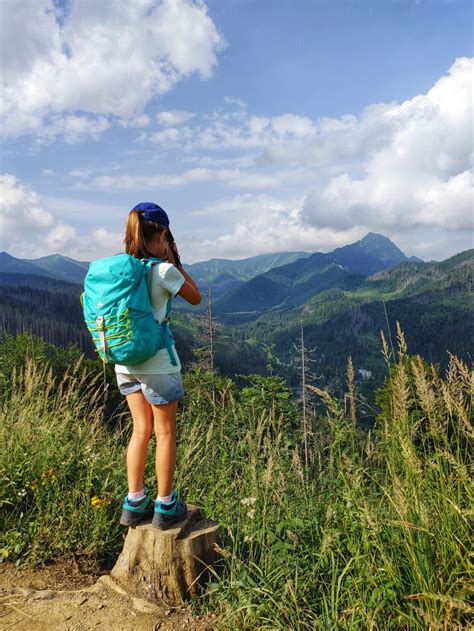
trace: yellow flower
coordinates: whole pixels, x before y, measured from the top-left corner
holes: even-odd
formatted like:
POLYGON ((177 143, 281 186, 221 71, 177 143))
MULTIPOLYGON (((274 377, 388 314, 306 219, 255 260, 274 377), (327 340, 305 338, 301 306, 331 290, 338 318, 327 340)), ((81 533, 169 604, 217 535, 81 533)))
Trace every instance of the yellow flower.
POLYGON ((98 508, 109 505, 111 503, 111 499, 106 497, 102 498, 101 498, 97 496, 93 496, 91 499, 91 506, 95 508, 98 508))
POLYGON ((41 476, 43 480, 43 484, 46 484, 48 479, 52 480, 50 481, 54 481, 58 478, 56 474, 57 472, 55 468, 51 468, 42 472, 41 476))

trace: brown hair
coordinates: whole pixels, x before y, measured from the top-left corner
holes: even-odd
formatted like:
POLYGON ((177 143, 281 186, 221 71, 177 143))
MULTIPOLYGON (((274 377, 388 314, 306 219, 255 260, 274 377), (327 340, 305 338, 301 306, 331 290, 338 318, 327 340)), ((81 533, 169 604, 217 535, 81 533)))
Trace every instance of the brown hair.
POLYGON ((147 244, 157 235, 162 233, 168 227, 153 221, 142 219, 143 211, 131 210, 128 216, 124 240, 126 253, 140 259, 149 257, 147 244))

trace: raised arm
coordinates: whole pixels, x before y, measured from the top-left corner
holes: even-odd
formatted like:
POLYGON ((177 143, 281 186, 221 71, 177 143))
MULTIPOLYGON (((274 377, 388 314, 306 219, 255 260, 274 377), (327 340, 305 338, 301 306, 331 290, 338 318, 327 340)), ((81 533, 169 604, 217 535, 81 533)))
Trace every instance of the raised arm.
POLYGON ((201 295, 196 283, 191 276, 187 273, 182 264, 176 265, 175 249, 178 249, 175 243, 168 248, 168 253, 167 257, 169 262, 175 265, 182 275, 184 276, 185 280, 178 294, 185 300, 195 306, 201 302, 201 295))

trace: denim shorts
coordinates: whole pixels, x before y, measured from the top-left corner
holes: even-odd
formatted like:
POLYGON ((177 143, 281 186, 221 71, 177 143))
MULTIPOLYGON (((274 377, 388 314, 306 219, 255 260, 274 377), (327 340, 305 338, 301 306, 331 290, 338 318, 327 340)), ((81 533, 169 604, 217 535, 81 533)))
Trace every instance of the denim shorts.
POLYGON ((160 405, 175 401, 181 400, 184 395, 184 390, 181 373, 180 372, 165 374, 134 374, 116 373, 119 389, 122 395, 128 395, 141 390, 149 403, 155 405, 160 405))

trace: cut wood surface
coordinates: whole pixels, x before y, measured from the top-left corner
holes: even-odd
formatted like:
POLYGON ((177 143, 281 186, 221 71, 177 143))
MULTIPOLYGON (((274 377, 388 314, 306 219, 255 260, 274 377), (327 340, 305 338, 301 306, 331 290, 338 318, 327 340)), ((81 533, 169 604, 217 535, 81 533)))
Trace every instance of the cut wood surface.
POLYGON ((149 521, 129 529, 122 551, 111 573, 112 578, 129 593, 145 599, 164 601, 171 604, 178 604, 198 593, 199 589, 209 578, 209 568, 216 562, 218 555, 215 545, 218 541, 219 524, 204 517, 199 508, 188 505, 188 513, 185 519, 176 523, 175 527, 163 531, 153 527, 149 521))

